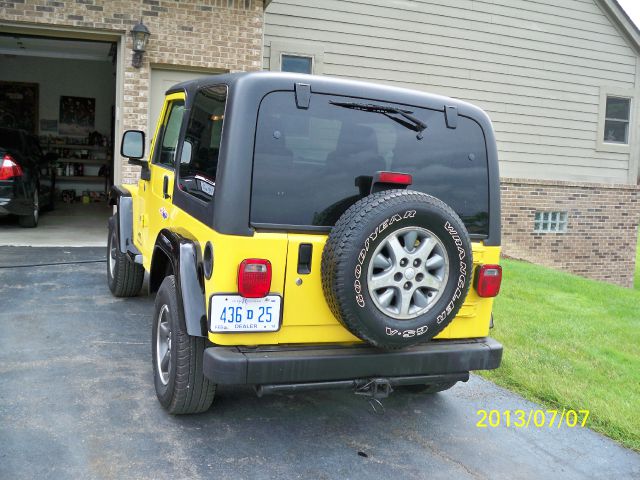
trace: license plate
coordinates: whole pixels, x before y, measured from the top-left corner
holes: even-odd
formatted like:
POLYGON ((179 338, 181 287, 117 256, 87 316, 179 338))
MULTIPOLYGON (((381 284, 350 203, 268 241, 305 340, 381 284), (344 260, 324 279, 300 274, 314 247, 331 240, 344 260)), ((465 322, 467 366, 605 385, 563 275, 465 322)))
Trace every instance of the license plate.
POLYGON ((238 295, 216 295, 211 297, 210 308, 210 332, 224 332, 228 333, 276 331, 279 329, 280 323, 281 297, 277 295, 271 295, 261 298, 245 298, 238 295))

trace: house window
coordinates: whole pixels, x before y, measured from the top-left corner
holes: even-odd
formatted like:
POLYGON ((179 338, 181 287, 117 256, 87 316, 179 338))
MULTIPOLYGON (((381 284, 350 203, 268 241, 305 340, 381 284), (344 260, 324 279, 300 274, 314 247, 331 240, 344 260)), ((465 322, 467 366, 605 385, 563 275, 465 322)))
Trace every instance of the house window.
POLYGON ((310 74, 313 72, 313 57, 307 56, 294 55, 286 54, 282 54, 281 61, 281 71, 286 72, 290 72, 310 74))
POLYGON ((630 104, 630 98, 626 98, 614 96, 607 96, 606 101, 606 107, 604 129, 604 143, 610 143, 627 145, 629 142, 630 104))
POLYGON ((322 45, 311 43, 305 43, 297 41, 271 41, 269 48, 269 56, 265 63, 265 68, 274 71, 292 72, 319 75, 323 74, 323 63, 324 51, 322 45))
POLYGON ((550 212, 537 211, 535 214, 534 232, 539 233, 547 233, 551 232, 562 233, 567 231, 568 217, 567 212, 554 211, 550 212))

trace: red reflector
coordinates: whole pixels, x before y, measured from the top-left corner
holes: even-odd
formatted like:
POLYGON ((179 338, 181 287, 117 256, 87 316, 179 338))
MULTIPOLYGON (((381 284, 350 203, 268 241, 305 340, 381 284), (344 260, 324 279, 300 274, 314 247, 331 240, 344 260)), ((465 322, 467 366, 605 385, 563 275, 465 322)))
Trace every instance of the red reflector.
POLYGON ((477 267, 476 274, 475 286, 478 296, 483 297, 494 297, 498 295, 500 289, 502 276, 502 268, 498 265, 482 265, 477 267))
POLYGON ((387 172, 383 171, 377 173, 376 183, 387 183, 405 185, 412 185, 412 176, 409 174, 394 172, 387 172))
POLYGON ((269 293, 271 284, 272 273, 271 264, 268 260, 262 259, 244 259, 239 266, 238 281, 238 290, 241 296, 247 298, 259 298, 264 297, 269 293))
POLYGON ((19 177, 23 175, 22 169, 9 154, 5 154, 0 165, 0 180, 6 180, 10 179, 14 177, 19 177))

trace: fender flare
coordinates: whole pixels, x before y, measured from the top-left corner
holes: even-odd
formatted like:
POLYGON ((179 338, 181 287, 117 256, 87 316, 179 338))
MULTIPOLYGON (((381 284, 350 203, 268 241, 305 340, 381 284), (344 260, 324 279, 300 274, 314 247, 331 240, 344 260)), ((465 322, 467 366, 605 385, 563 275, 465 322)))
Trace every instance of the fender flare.
POLYGON ((118 230, 119 249, 121 253, 129 253, 134 256, 142 254, 135 246, 133 242, 133 200, 130 192, 119 186, 115 185, 110 188, 108 204, 112 206, 117 206, 117 211, 116 218, 118 230))
POLYGON ((205 296, 198 268, 201 263, 201 257, 199 245, 195 242, 168 230, 162 230, 159 234, 154 249, 154 257, 159 249, 168 257, 171 264, 178 288, 177 295, 179 306, 182 310, 187 332, 190 336, 207 337, 207 321, 205 296))

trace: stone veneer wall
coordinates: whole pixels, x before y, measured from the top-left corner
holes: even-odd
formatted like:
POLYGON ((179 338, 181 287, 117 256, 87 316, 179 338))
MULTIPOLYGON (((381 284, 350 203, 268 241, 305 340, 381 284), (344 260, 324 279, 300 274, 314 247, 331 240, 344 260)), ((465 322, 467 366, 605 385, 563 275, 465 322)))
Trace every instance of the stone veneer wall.
MULTIPOLYGON (((126 35, 126 57, 122 63, 125 67, 122 112, 122 129, 147 129, 149 106, 151 64, 172 67, 211 69, 234 71, 260 70, 262 58, 263 0, 19 0, 0 1, 0 20, 9 21, 15 24, 57 26, 85 31, 90 30, 126 35), (141 19, 152 33, 144 56, 142 68, 137 69, 131 66, 131 27, 141 19)), ((139 168, 127 164, 122 158, 122 181, 132 183, 139 177, 139 168)))
POLYGON ((639 186, 629 185, 593 184, 502 178, 501 182, 502 204, 502 242, 504 255, 568 271, 586 277, 633 288, 638 224, 640 215, 639 186), (566 233, 534 233, 535 211, 568 211, 568 225, 566 233))

